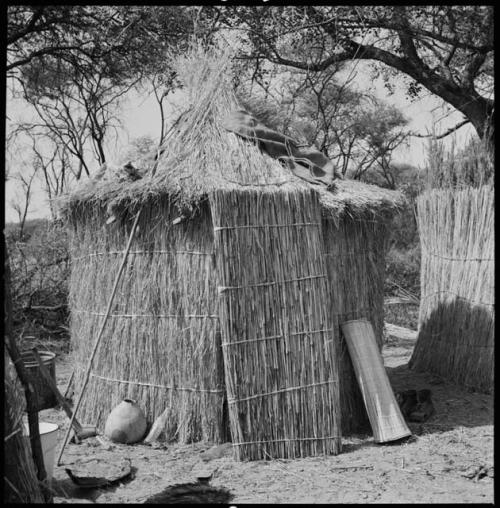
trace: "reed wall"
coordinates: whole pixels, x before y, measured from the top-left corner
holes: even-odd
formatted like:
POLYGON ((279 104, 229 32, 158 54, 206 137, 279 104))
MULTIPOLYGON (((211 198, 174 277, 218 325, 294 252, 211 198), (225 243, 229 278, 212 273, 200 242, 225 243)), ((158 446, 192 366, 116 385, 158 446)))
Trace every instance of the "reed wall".
POLYGON ((418 224, 422 248, 421 285, 421 297, 418 338, 410 363, 415 370, 431 372, 462 385, 485 392, 492 392, 494 379, 494 190, 491 185, 478 188, 467 188, 460 190, 436 190, 427 191, 417 198, 418 224))
POLYGON ((238 459, 290 458, 341 452, 341 441, 337 349, 338 334, 328 305, 328 282, 324 258, 320 207, 316 193, 310 189, 292 192, 221 191, 211 194, 218 276, 221 326, 230 422, 233 445, 238 459))
MULTIPOLYGON (((220 342, 214 269, 213 238, 210 214, 205 212, 175 225, 171 223, 178 215, 165 199, 144 206, 125 269, 120 282, 113 307, 91 370, 91 375, 78 417, 80 421, 97 425, 102 429, 109 412, 124 398, 136 399, 151 423, 168 405, 170 412, 165 434, 167 438, 185 442, 198 441, 223 442, 228 439, 223 363, 220 342)), ((81 386, 88 359, 103 318, 132 224, 131 211, 117 212, 118 222, 105 226, 105 215, 100 207, 74 208, 71 218, 72 269, 70 287, 71 331, 77 393, 81 386)))
POLYGON ((388 235, 387 222, 355 218, 345 216, 339 221, 323 218, 323 232, 326 267, 329 283, 329 303, 337 328, 340 339, 339 350, 340 403, 341 409, 343 435, 364 430, 369 426, 368 418, 360 390, 358 386, 346 343, 340 325, 345 321, 366 318, 371 322, 379 349, 382 349, 384 322, 384 297, 385 259, 388 243, 388 235))
MULTIPOLYGON (((110 410, 125 397, 136 399, 152 422, 167 406, 171 409, 165 433, 167 437, 181 442, 200 441, 222 442, 230 439, 226 396, 231 400, 233 441, 250 445, 237 445, 238 457, 299 456, 339 452, 341 427, 344 435, 367 429, 368 419, 340 326, 344 320, 367 318, 372 322, 380 348, 383 340, 383 289, 387 236, 387 223, 346 217, 338 221, 322 216, 316 193, 307 189, 267 192, 218 190, 193 218, 173 224, 178 214, 166 199, 153 201, 144 207, 125 270, 80 409, 79 419, 102 427, 110 410), (296 385, 299 393, 285 392, 250 402, 239 399, 292 387, 296 385), (276 419, 283 425, 279 430, 251 429, 261 417, 266 422, 276 419), (243 286, 260 280, 271 284, 217 293, 217 286, 243 286), (244 359, 251 344, 260 346, 250 356, 255 372, 247 373, 244 359), (295 418, 288 423, 281 412, 294 403, 295 418), (306 413, 315 410, 321 415, 320 420, 308 424, 306 413), (227 365, 226 381, 234 387, 226 392, 223 363, 227 365), (312 368, 319 354, 318 373, 312 368), (260 371, 271 362, 274 370, 260 371), (298 371, 292 364, 300 358, 298 371), (322 441, 317 436, 334 436, 322 441)), ((72 271, 70 289, 72 347, 75 360, 77 393, 82 382, 92 346, 99 330, 132 223, 132 211, 117 210, 118 222, 105 226, 106 215, 100 207, 74 207, 71 216, 72 271)))

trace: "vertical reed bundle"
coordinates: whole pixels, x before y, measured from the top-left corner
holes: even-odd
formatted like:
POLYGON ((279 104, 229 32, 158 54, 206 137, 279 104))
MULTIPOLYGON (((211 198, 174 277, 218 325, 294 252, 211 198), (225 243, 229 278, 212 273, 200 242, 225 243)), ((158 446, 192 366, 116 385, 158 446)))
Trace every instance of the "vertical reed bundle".
POLYGON ((494 190, 492 186, 459 190, 435 190, 427 191, 417 198, 418 222, 422 248, 421 288, 422 293, 419 317, 419 334, 410 365, 417 370, 433 372, 460 384, 487 392, 493 390, 494 366, 494 190))
MULTIPOLYGON (((373 325, 378 346, 381 350, 383 339, 384 313, 383 304, 384 297, 385 259, 388 240, 387 222, 356 219, 345 216, 338 221, 328 218, 323 218, 323 233, 325 248, 325 258, 330 290, 329 307, 334 314, 333 319, 341 325, 345 321, 367 317, 373 325)), ((366 428, 368 423, 366 411, 343 334, 339 328, 340 340, 339 356, 340 360, 340 398, 343 433, 356 432, 366 428)))
MULTIPOLYGON (((170 416, 165 432, 168 438, 176 437, 181 443, 202 440, 220 442, 227 440, 227 425, 224 418, 225 393, 214 274, 213 239, 210 216, 206 211, 195 218, 174 225, 173 221, 178 215, 167 199, 151 203, 143 211, 124 274, 119 285, 113 309, 94 363, 89 384, 82 402, 80 420, 102 426, 112 408, 126 397, 136 399, 151 422, 168 406, 170 416)), ((72 220, 71 248, 73 252, 70 288, 71 328, 76 369, 75 378, 77 388, 83 377, 90 349, 105 310, 131 224, 132 211, 124 209, 121 221, 106 227, 103 210, 95 206, 74 210, 72 220)))
POLYGON ((217 191, 210 195, 213 217, 219 288, 221 326, 230 422, 233 442, 238 459, 292 458, 323 454, 338 454, 341 448, 340 417, 336 343, 338 336, 328 308, 328 283, 325 271, 321 225, 321 210, 316 193, 312 190, 281 192, 256 189, 240 191, 217 191))
POLYGON ((4 392, 5 396, 4 409, 4 488, 3 503, 43 503, 44 499, 38 483, 35 465, 33 461, 29 439, 23 435, 22 416, 26 405, 20 383, 7 351, 4 351, 4 392))

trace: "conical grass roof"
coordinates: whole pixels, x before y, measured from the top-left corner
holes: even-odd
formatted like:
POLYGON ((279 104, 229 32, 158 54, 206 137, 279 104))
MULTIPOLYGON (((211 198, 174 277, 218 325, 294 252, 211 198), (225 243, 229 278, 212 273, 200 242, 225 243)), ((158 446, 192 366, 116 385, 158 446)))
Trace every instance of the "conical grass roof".
POLYGON ((191 50, 177 60, 174 66, 187 97, 183 116, 176 128, 164 143, 156 168, 141 168, 144 177, 134 182, 112 178, 99 181, 88 180, 58 202, 63 213, 79 205, 116 205, 137 206, 146 201, 167 195, 182 209, 193 209, 212 192, 218 190, 258 190, 264 193, 283 192, 314 188, 319 192, 325 213, 337 218, 346 213, 353 216, 360 216, 392 212, 400 207, 405 201, 400 193, 350 180, 336 180, 332 190, 327 190, 323 185, 315 185, 300 179, 278 161, 263 152, 255 145, 226 130, 222 125, 222 120, 231 112, 240 108, 231 82, 235 74, 231 48, 213 48, 208 50, 194 45, 191 50))

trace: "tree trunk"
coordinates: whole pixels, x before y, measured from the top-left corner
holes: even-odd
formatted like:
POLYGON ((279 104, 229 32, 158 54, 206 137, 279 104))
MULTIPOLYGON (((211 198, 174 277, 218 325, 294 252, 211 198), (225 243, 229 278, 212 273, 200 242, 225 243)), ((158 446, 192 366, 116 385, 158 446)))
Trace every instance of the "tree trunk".
POLYGON ((494 137, 494 106, 492 102, 483 98, 476 93, 463 97, 455 106, 459 110, 468 118, 476 130, 479 137, 484 140, 489 140, 493 141, 494 137))
POLYGON ((463 114, 471 123, 475 129, 480 139, 485 141, 486 146, 490 154, 494 155, 494 101, 482 97, 473 89, 467 89, 459 86, 443 77, 433 74, 429 74, 426 69, 417 68, 413 65, 406 64, 398 69, 407 74, 426 87, 429 91, 443 99, 463 114))
MULTIPOLYGON (((494 152, 494 100, 487 99, 479 95, 473 87, 473 82, 467 85, 459 86, 452 77, 448 78, 438 74, 411 52, 413 45, 406 46, 403 58, 388 51, 368 45, 362 45, 351 40, 344 43, 344 52, 337 60, 359 59, 364 60, 375 60, 406 74, 464 114, 474 127, 480 139, 485 140, 487 148, 492 156, 494 152)), ((301 67, 283 60, 270 57, 271 61, 291 66, 301 67)), ((332 35, 336 35, 328 25, 324 30, 332 35)), ((318 68, 330 65, 327 60, 318 66, 318 68)))

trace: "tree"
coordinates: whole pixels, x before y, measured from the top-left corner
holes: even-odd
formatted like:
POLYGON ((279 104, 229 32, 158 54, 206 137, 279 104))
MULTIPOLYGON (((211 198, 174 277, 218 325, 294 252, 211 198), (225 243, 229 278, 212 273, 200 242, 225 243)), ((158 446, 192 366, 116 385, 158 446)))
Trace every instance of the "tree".
MULTIPOLYGON (((200 7, 166 6, 62 6, 10 5, 7 10, 7 76, 12 96, 20 97, 32 106, 36 119, 15 125, 9 134, 9 139, 16 139, 18 134, 27 134, 32 142, 32 151, 49 200, 61 193, 71 182, 91 174, 93 159, 100 166, 107 160, 106 147, 112 133, 117 132, 119 121, 116 114, 121 98, 142 80, 152 78, 163 118, 165 96, 175 86, 174 77, 168 67, 169 55, 181 50, 195 29, 202 34, 203 25, 192 17, 200 7)), ((165 118, 162 119, 161 141, 165 134, 165 118)))
POLYGON ((342 62, 354 60, 369 60, 383 64, 387 69, 401 73, 411 78, 409 93, 416 95, 423 86, 464 114, 465 119, 473 125, 479 137, 488 139, 492 151, 494 136, 493 62, 494 42, 493 6, 484 5, 382 6, 343 6, 337 7, 308 5, 277 7, 210 7, 206 12, 207 17, 217 15, 225 27, 241 31, 241 37, 246 46, 240 57, 252 60, 258 65, 263 61, 304 70, 322 72, 342 62))
POLYGON ((37 168, 39 175, 41 174, 42 183, 47 194, 51 215, 54 220, 58 217, 52 200, 64 192, 69 182, 70 173, 72 168, 68 152, 65 146, 53 143, 51 147, 52 149, 48 156, 44 154, 37 145, 37 140, 33 138, 33 144, 32 148, 34 156, 34 166, 37 168))
POLYGON ((106 78, 104 73, 97 69, 91 73, 83 69, 77 69, 57 61, 50 61, 43 65, 35 62, 21 74, 27 79, 23 84, 21 95, 27 103, 31 105, 36 113, 38 121, 21 124, 18 129, 31 132, 40 137, 44 137, 63 148, 77 160, 75 176, 78 181, 82 175, 90 175, 89 161, 90 155, 87 148, 91 148, 95 160, 101 165, 106 162, 105 145, 107 134, 111 129, 116 129, 118 120, 114 112, 118 108, 120 100, 137 81, 129 80, 122 84, 106 78))
MULTIPOLYGON (((143 80, 138 87, 140 92, 153 93, 160 113, 160 128, 158 140, 154 148, 158 155, 168 133, 169 120, 168 115, 167 105, 169 105, 171 110, 176 110, 180 108, 169 101, 170 94, 178 89, 182 86, 177 78, 177 73, 172 67, 173 54, 167 53, 163 62, 148 76, 143 80)), ((148 136, 132 141, 132 152, 138 151, 142 158, 145 154, 141 152, 141 145, 147 146, 155 144, 148 136)))
POLYGON ((65 62, 76 68, 92 71, 97 69, 108 78, 121 81, 130 79, 131 74, 146 72, 154 66, 162 57, 162 50, 168 47, 183 45, 193 30, 192 8, 179 6, 74 5, 9 5, 7 11, 7 67, 8 77, 19 77, 19 72, 37 62, 45 62, 49 60, 65 62))
POLYGON ((403 129, 409 122, 397 108, 374 100, 374 106, 370 108, 364 108, 357 113, 357 120, 354 126, 354 131, 362 141, 361 149, 366 154, 362 161, 353 171, 353 178, 359 179, 366 174, 369 169, 373 167, 380 175, 389 188, 396 189, 396 181, 394 173, 394 167, 391 163, 394 150, 403 143, 410 134, 403 129))
POLYGON ((32 196, 32 185, 38 170, 36 163, 31 168, 27 175, 23 172, 18 172, 12 177, 20 183, 20 190, 9 203, 18 216, 19 226, 19 240, 22 240, 24 236, 24 229, 29 208, 31 204, 32 196))

